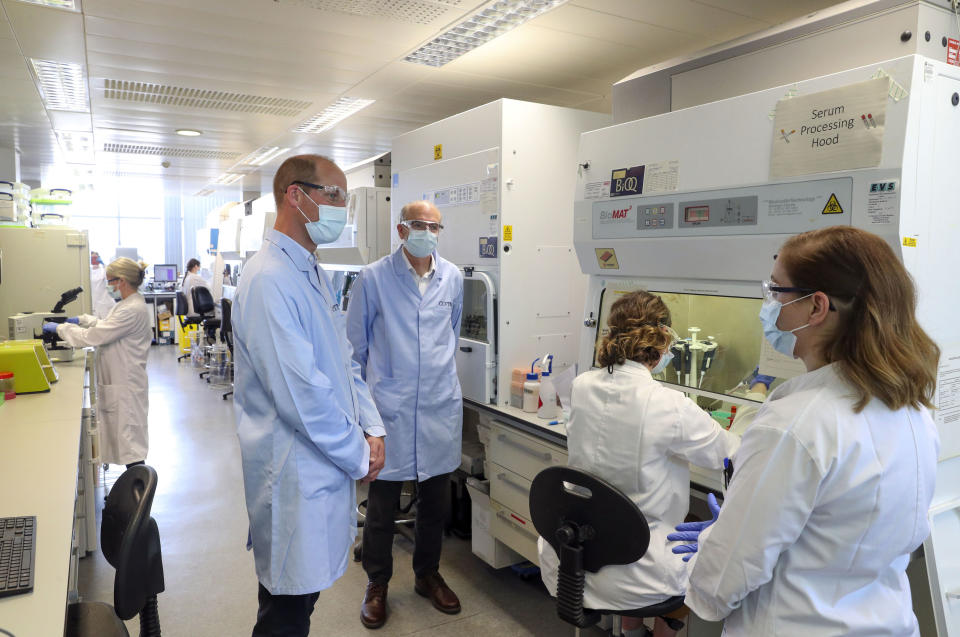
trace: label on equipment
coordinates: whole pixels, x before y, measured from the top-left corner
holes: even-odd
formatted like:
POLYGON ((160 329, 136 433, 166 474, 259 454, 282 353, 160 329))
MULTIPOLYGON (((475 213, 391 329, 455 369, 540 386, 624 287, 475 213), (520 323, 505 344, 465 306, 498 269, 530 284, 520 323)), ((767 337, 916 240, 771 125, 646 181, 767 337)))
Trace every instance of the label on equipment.
POLYGON ((641 165, 628 168, 618 169, 612 171, 610 183, 610 197, 614 197, 634 195, 638 195, 643 193, 644 178, 645 166, 641 165))
POLYGON ((497 258, 497 236, 492 236, 490 237, 479 237, 479 258, 497 258))
POLYGON ((948 64, 958 66, 960 66, 960 41, 952 38, 948 39, 947 52, 947 56, 946 60, 948 64))
POLYGON ((503 241, 508 242, 513 240, 513 232, 512 225, 503 225, 503 241))
POLYGON ((584 189, 584 199, 586 200, 604 198, 609 197, 610 187, 611 181, 597 181, 595 182, 590 182, 585 184, 584 189))
POLYGON ((867 204, 867 213, 870 225, 889 225, 895 222, 899 209, 899 184, 897 180, 870 183, 867 204))
POLYGON ((617 259, 614 248, 596 248, 595 252, 598 264, 601 269, 619 269, 619 265, 617 259))

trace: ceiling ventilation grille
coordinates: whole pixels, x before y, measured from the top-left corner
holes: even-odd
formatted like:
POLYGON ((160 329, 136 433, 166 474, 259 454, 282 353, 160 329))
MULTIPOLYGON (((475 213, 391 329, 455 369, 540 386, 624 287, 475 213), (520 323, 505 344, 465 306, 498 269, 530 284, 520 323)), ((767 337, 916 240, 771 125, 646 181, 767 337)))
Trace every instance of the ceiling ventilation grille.
POLYGON ((440 18, 452 8, 460 6, 463 0, 273 0, 281 3, 306 7, 324 11, 333 11, 366 17, 373 17, 411 24, 428 25, 440 18))
POLYGON ((228 160, 234 160, 242 153, 205 149, 178 147, 150 146, 144 145, 113 143, 104 143, 104 152, 140 155, 195 159, 228 160))
POLYGON ((295 116, 312 103, 307 101, 257 96, 230 92, 196 89, 131 81, 106 79, 104 89, 106 99, 194 108, 274 115, 290 117, 295 116))

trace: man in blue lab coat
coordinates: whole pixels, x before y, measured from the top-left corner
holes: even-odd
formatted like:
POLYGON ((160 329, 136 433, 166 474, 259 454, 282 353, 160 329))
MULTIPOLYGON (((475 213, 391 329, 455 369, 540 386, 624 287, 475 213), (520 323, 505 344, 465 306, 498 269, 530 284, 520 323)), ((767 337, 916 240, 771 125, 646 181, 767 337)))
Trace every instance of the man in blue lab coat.
POLYGON ((321 590, 328 588, 344 573, 355 534, 355 479, 374 480, 384 463, 383 425, 346 338, 344 320, 328 278, 312 254, 318 244, 336 241, 346 221, 346 177, 332 161, 316 155, 301 155, 284 160, 273 181, 278 216, 274 228, 266 233, 261 250, 244 266, 231 316, 235 341, 235 401, 246 501, 250 523, 248 547, 253 549, 259 585, 259 610, 252 636, 283 635, 308 636, 310 617, 321 590))
POLYGON ((361 610, 361 622, 370 629, 385 624, 387 585, 391 577, 394 518, 404 480, 419 482, 413 562, 416 592, 429 599, 438 610, 452 614, 460 612, 460 601, 438 573, 446 502, 449 497, 449 475, 461 463, 462 398, 455 362, 463 301, 463 276, 455 265, 437 255, 436 248, 442 228, 440 211, 425 200, 404 205, 397 229, 403 244, 397 251, 367 267, 354 284, 348 309, 347 332, 388 434, 385 466, 378 479, 370 483, 362 546, 363 566, 369 579, 361 610))

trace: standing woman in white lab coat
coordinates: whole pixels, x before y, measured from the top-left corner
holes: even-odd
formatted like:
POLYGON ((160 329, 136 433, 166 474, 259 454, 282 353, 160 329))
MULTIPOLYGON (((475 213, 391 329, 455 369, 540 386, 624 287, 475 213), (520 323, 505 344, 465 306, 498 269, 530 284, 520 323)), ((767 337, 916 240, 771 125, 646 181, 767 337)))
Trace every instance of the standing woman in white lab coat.
POLYGON ((199 273, 201 266, 200 261, 195 258, 191 258, 187 263, 186 272, 182 286, 182 291, 186 299, 188 307, 188 315, 193 316, 197 315, 193 306, 192 289, 195 287, 209 287, 208 283, 201 277, 199 273))
POLYGON ((149 309, 138 289, 144 279, 145 266, 126 258, 119 258, 106 267, 107 291, 117 302, 104 320, 88 315, 72 318, 62 324, 48 323, 44 325, 44 332, 55 331, 58 337, 72 347, 96 347, 97 411, 100 433, 100 453, 103 463, 131 465, 145 462, 148 449, 147 415, 148 409, 148 386, 146 365, 153 334, 149 309))
POLYGON ((909 275, 889 245, 880 237, 856 228, 838 226, 800 234, 786 241, 775 261, 770 281, 763 283, 764 301, 760 316, 766 337, 779 352, 801 359, 808 371, 773 390, 746 433, 733 460, 735 470, 718 517, 700 533, 685 603, 705 620, 724 620, 724 635, 909 636, 920 635, 905 571, 911 554, 929 534, 928 511, 933 492, 939 442, 930 412, 940 350, 918 324, 915 316, 916 292, 909 275))
MULTIPOLYGON (((630 497, 648 520, 651 540, 646 554, 634 564, 606 566, 597 573, 586 573, 584 605, 589 608, 633 610, 662 602, 671 597, 685 594, 688 566, 671 554, 665 536, 687 516, 689 505, 689 463, 721 470, 724 458, 732 455, 739 440, 722 427, 686 396, 653 380, 671 362, 670 346, 677 337, 671 326, 670 310, 659 296, 640 290, 625 295, 613 304, 608 321, 609 331, 597 355, 601 368, 586 372, 574 379, 571 397, 571 414, 567 429, 568 464, 591 473, 613 484, 630 497)), ((541 538, 538 543, 542 578, 550 593, 555 595, 559 559, 552 547, 541 538)), ((655 618, 655 637, 667 637, 677 634, 662 618, 655 618)), ((641 619, 624 617, 622 626, 630 635, 642 628, 641 619)))

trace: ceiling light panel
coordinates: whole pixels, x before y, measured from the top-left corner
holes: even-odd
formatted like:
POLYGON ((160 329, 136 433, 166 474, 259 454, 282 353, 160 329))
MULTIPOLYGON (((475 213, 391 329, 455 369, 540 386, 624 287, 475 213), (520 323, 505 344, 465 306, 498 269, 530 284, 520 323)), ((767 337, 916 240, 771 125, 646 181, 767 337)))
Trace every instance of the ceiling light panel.
POLYGON ((21 2, 37 5, 67 9, 74 11, 78 10, 77 2, 74 0, 18 0, 21 2))
POLYGON ((195 193, 195 196, 198 196, 203 197, 208 196, 214 193, 214 189, 210 188, 205 188, 195 193))
POLYGON ((103 151, 111 153, 128 154, 193 159, 230 160, 234 160, 241 154, 237 152, 229 152, 210 149, 183 147, 156 146, 115 143, 104 143, 103 151))
POLYGON ((245 175, 242 173, 235 173, 229 172, 225 173, 212 182, 213 184, 220 185, 228 185, 234 183, 240 179, 245 175))
POLYGON ((311 104, 311 102, 274 97, 269 97, 203 89, 198 89, 123 80, 105 79, 104 84, 104 95, 107 99, 193 108, 284 116, 289 117, 297 115, 311 104))
POLYGON ((240 163, 253 166, 262 166, 277 157, 289 151, 289 147, 261 147, 243 159, 240 163))
POLYGON ((30 58, 31 67, 37 79, 43 102, 48 109, 84 112, 89 112, 86 83, 83 67, 79 64, 59 62, 30 58))
POLYGON ((278 3, 305 7, 325 11, 331 11, 366 17, 371 17, 412 24, 428 25, 440 18, 450 10, 460 6, 463 0, 272 0, 278 3))
POLYGON ((465 19, 405 57, 405 61, 435 67, 440 67, 534 18, 565 3, 568 0, 499 0, 489 4, 481 11, 465 19))
POLYGON ((295 128, 293 132, 320 133, 331 128, 341 121, 372 104, 375 100, 358 98, 342 97, 321 112, 315 115, 295 128))

